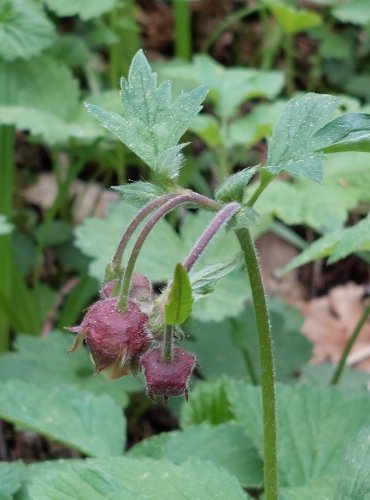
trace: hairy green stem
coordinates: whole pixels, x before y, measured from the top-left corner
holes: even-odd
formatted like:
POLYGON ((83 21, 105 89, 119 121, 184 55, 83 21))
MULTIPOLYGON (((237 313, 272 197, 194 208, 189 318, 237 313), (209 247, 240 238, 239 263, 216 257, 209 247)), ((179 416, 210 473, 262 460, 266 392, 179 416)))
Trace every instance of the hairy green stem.
POLYGON ((230 219, 240 208, 240 204, 236 202, 232 202, 220 210, 204 231, 195 244, 184 261, 183 265, 186 270, 189 271, 200 257, 212 239, 217 233, 230 219))
POLYGON ((131 253, 120 288, 118 304, 117 306, 119 310, 124 311, 127 303, 132 275, 141 249, 147 237, 156 224, 160 220, 171 211, 178 206, 185 204, 191 204, 212 210, 217 210, 220 208, 220 204, 204 196, 191 191, 188 191, 171 199, 161 206, 150 218, 144 226, 136 241, 131 253))
POLYGON ((363 312, 351 335, 346 344, 342 354, 341 358, 333 375, 330 384, 335 385, 338 383, 343 373, 347 358, 353 347, 353 346, 357 339, 370 314, 370 304, 363 312))
POLYGON ((256 249, 251 235, 248 228, 235 230, 243 253, 251 287, 258 334, 259 352, 261 368, 261 382, 263 413, 263 432, 264 478, 265 496, 266 500, 277 500, 277 453, 276 430, 276 411, 275 378, 273 348, 270 327, 269 315, 266 300, 256 249))
POLYGON ((269 172, 267 171, 261 171, 261 176, 260 183, 256 190, 252 195, 248 201, 246 206, 253 207, 257 200, 270 183, 273 180, 275 176, 269 172))

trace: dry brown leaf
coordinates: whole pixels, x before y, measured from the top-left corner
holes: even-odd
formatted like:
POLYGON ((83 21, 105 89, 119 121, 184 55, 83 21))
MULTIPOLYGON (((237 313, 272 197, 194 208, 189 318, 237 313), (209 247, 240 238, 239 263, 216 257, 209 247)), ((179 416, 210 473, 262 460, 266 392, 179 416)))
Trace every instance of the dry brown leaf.
MULTIPOLYGON (((80 223, 87 217, 95 216, 102 217, 106 215, 110 204, 119 199, 119 195, 115 192, 104 189, 100 184, 92 182, 84 182, 80 180, 75 180, 71 186, 69 195, 73 197, 72 214, 75 222, 80 223)), ((46 210, 51 207, 57 195, 58 187, 55 175, 52 173, 43 173, 39 175, 37 182, 25 189, 22 194, 24 198, 27 202, 37 206, 41 209, 46 210)))
MULTIPOLYGON (((351 335, 366 306, 361 299, 364 293, 365 287, 350 282, 343 286, 334 287, 326 296, 313 299, 306 303, 302 310, 305 319, 302 330, 314 344, 313 355, 312 362, 316 364, 328 361, 337 362, 340 358, 347 341, 351 335)), ((370 321, 363 328, 358 339, 353 348, 352 353, 355 354, 365 350, 367 351, 370 346, 370 321)), ((370 371, 370 359, 367 359, 357 364, 356 367, 370 371)))

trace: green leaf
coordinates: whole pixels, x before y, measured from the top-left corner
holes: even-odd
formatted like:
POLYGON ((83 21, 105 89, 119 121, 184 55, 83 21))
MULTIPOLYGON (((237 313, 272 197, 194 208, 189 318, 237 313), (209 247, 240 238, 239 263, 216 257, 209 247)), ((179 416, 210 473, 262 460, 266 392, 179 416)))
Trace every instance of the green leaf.
POLYGON ((349 2, 338 6, 332 10, 332 14, 340 21, 346 23, 351 23, 361 25, 367 25, 370 21, 370 6, 368 0, 352 0, 349 2))
POLYGON ((188 274, 182 264, 178 263, 175 268, 172 282, 167 302, 165 306, 165 320, 168 325, 182 324, 190 316, 193 302, 192 289, 188 274))
POLYGON ((228 177, 221 185, 215 193, 216 199, 226 203, 234 201, 242 202, 245 188, 253 176, 256 172, 257 168, 255 166, 250 168, 246 168, 228 177))
POLYGON ((333 113, 340 103, 338 98, 323 94, 310 93, 290 99, 274 129, 269 148, 267 162, 268 170, 275 174, 284 170, 292 175, 303 176, 316 181, 322 181, 323 175, 323 168, 322 164, 323 154, 314 150, 315 146, 314 134, 331 118, 333 113))
MULTIPOLYGON (((192 318, 186 326, 187 339, 183 342, 184 348, 193 352, 196 354, 199 370, 204 378, 214 378, 223 375, 239 378, 250 378, 246 370, 242 352, 235 344, 232 339, 233 325, 230 320, 216 321, 204 321, 192 318), (212 350, 212 355, 210 355, 210 345, 212 350)), ((202 301, 198 302, 201 306, 202 301)))
POLYGON ((291 8, 292 7, 273 1, 269 3, 269 8, 285 33, 291 35, 319 26, 322 22, 322 19, 320 15, 314 12, 308 10, 291 8))
POLYGON ((328 153, 343 151, 355 151, 370 152, 370 115, 361 113, 349 113, 336 118, 327 124, 315 134, 314 140, 317 141, 316 148, 328 153))
POLYGON ((230 382, 230 378, 222 377, 211 381, 199 382, 191 392, 191 396, 187 404, 183 404, 181 408, 181 426, 186 427, 194 425, 201 424, 205 422, 216 426, 234 419, 234 416, 231 410, 230 403, 227 396, 230 382))
MULTIPOLYGON (((353 440, 361 428, 368 423, 368 417, 370 409, 370 401, 366 393, 346 393, 337 388, 314 388, 307 386, 278 386, 277 391, 278 453, 279 483, 282 487, 293 486, 302 486, 317 479, 336 476, 348 444, 353 440)), ((247 433, 258 450, 262 455, 263 445, 262 406, 260 389, 238 382, 230 386, 228 396, 237 421, 244 426, 247 433)))
POLYGON ((352 227, 344 228, 342 234, 342 238, 338 242, 329 258, 329 264, 333 263, 357 251, 370 250, 370 214, 367 218, 362 220, 353 226, 352 227))
POLYGON ((166 193, 161 187, 155 185, 148 182, 139 181, 133 183, 116 186, 112 186, 112 188, 122 194, 125 201, 136 206, 141 206, 166 193))
POLYGON ((3 235, 11 233, 13 229, 13 225, 8 222, 6 217, 2 214, 0 214, 0 235, 3 235))
POLYGON ((137 459, 123 458, 116 460, 110 458, 103 460, 93 460, 83 463, 76 463, 63 472, 53 471, 40 475, 33 480, 29 489, 30 500, 50 500, 51 498, 81 500, 92 499, 97 500, 109 498, 124 500, 143 500, 147 498, 151 500, 170 500, 183 497, 201 500, 217 500, 225 498, 236 500, 245 500, 250 497, 243 491, 236 478, 232 476, 223 469, 215 466, 211 463, 192 460, 184 463, 179 466, 165 460, 159 461, 145 458, 137 459))
POLYGON ((81 121, 80 115, 83 108, 79 101, 79 87, 78 82, 71 73, 70 69, 56 61, 46 57, 40 57, 28 62, 0 63, 0 71, 4 71, 10 83, 15 90, 16 102, 1 103, 0 110, 0 124, 13 125, 19 129, 30 130, 33 135, 40 136, 49 144, 65 143, 71 137, 80 140, 89 140, 99 138, 99 127, 91 120, 81 121))
POLYGON ((4 420, 9 421, 19 426, 29 428, 46 436, 73 447, 90 456, 101 456, 118 455, 122 453, 125 441, 124 431, 125 425, 121 409, 109 396, 97 396, 70 386, 61 385, 46 389, 17 380, 10 380, 0 384, 0 415, 4 420))
POLYGON ((189 274, 193 295, 195 301, 214 291, 214 288, 217 281, 226 276, 233 271, 241 266, 243 261, 242 255, 238 254, 235 258, 227 262, 210 265, 205 267, 198 271, 191 270, 189 274))
POLYGON ((53 25, 44 14, 41 7, 35 2, 31 0, 2 0, 0 7, 0 57, 6 60, 11 61, 18 58, 23 59, 28 59, 41 53, 41 51, 53 43, 55 37, 55 33, 53 25))
POLYGON ((315 260, 318 260, 328 256, 332 253, 334 249, 343 236, 344 229, 339 229, 329 233, 318 239, 310 245, 287 265, 283 268, 283 272, 288 272, 291 270, 315 260))
POLYGON ((73 68, 79 68, 88 65, 92 55, 85 37, 74 34, 59 34, 53 45, 47 50, 47 55, 57 60, 62 64, 67 65, 73 68))
POLYGON ((328 264, 332 264, 356 252, 370 250, 370 217, 367 217, 353 226, 340 229, 336 231, 330 232, 315 241, 289 263, 283 270, 285 272, 308 263, 312 261, 321 259, 329 256, 328 264))
POLYGON ((190 130, 199 136, 204 142, 208 147, 213 148, 219 146, 222 142, 222 140, 220 128, 220 124, 214 116, 206 113, 199 114, 201 115, 196 116, 190 127, 190 130))
MULTIPOLYGON (((308 364, 303 367, 298 382, 310 385, 323 386, 325 387, 329 385, 335 370, 337 366, 329 363, 322 363, 324 364, 316 365, 308 364)), ((341 377, 340 386, 342 389, 346 389, 350 391, 358 390, 362 391, 366 388, 369 381, 369 375, 367 372, 349 368, 346 367, 343 372, 341 377)))
POLYGON ((46 390, 51 389, 61 384, 69 384, 98 395, 106 394, 112 397, 119 405, 124 406, 129 402, 127 393, 141 388, 141 384, 133 377, 126 377, 113 381, 108 381, 103 376, 93 377, 94 368, 86 349, 81 349, 72 354, 67 353, 73 342, 73 335, 56 331, 52 331, 47 337, 33 337, 29 335, 18 335, 14 347, 14 351, 0 354, 0 380, 4 381, 15 379, 32 383, 46 390))
POLYGON ((339 475, 339 479, 334 497, 336 500, 359 499, 367 500, 370 496, 370 427, 366 427, 361 430, 356 438, 347 451, 344 462, 339 475))
POLYGON ((181 151, 185 145, 177 143, 189 127, 191 122, 201 109, 201 104, 206 95, 205 87, 199 87, 188 93, 183 93, 171 104, 171 85, 169 81, 164 82, 158 88, 156 74, 152 72, 148 62, 142 50, 140 50, 133 59, 127 79, 121 78, 122 115, 111 113, 91 104, 86 105, 88 109, 102 125, 115 135, 150 167, 160 178, 169 179, 177 178, 183 159, 181 151))
POLYGON ((224 135, 223 139, 228 147, 240 146, 241 145, 245 148, 249 148, 261 140, 270 136, 274 125, 278 120, 286 103, 280 100, 273 103, 263 104, 258 104, 246 115, 233 121, 224 135))
POLYGON ((337 499, 334 495, 336 482, 336 478, 326 478, 324 479, 320 479, 309 483, 309 484, 302 486, 287 488, 281 488, 279 494, 279 499, 282 500, 330 500, 337 499))
POLYGON ((259 97, 264 98, 273 99, 282 89, 284 82, 284 78, 282 73, 278 71, 264 71, 252 69, 236 68, 227 69, 208 56, 204 55, 199 55, 194 58, 194 75, 198 82, 206 85, 210 87, 210 98, 216 105, 216 114, 222 117, 226 120, 232 118, 236 113, 240 105, 247 100, 259 97))
POLYGON ((292 183, 288 183, 276 178, 268 189, 268 195, 259 197, 254 207, 260 215, 274 215, 288 225, 300 225, 304 224, 320 232, 327 232, 341 227, 347 219, 349 211, 358 206, 359 198, 359 193, 357 189, 350 189, 349 187, 338 182, 329 185, 315 184, 305 179, 297 179, 292 183))
POLYGON ((95 17, 98 17, 110 11, 117 4, 117 0, 105 0, 103 3, 99 0, 64 0, 61 2, 58 0, 44 0, 50 10, 54 11, 58 16, 65 17, 78 16, 85 21, 95 17))
POLYGON ((156 66, 162 78, 170 78, 174 85, 180 89, 189 88, 195 84, 207 85, 210 91, 209 98, 215 105, 216 115, 226 121, 235 116, 241 104, 250 99, 257 98, 274 99, 281 91, 284 84, 284 74, 279 71, 264 71, 239 67, 233 68, 226 68, 207 55, 198 55, 194 57, 193 63, 184 63, 177 61, 163 63, 156 66))
MULTIPOLYGON (((300 331, 303 321, 302 316, 298 310, 288 305, 282 301, 270 299, 269 303, 272 335, 274 343, 276 376, 278 380, 285 380, 300 370, 302 366, 310 360, 312 353, 312 344, 300 331)), ((260 369, 258 339, 258 334, 252 304, 248 303, 243 313, 233 324, 232 337, 235 343, 244 354, 248 362, 249 370, 252 374, 252 380, 256 383, 260 383, 260 369)))
POLYGON ((262 475, 262 461, 258 455, 241 427, 232 422, 228 422, 215 427, 205 424, 186 428, 184 431, 175 431, 146 439, 134 447, 129 451, 128 456, 133 458, 148 457, 154 457, 158 459, 167 459, 176 464, 181 464, 190 458, 212 462, 214 465, 223 467, 230 473, 237 477, 243 487, 260 488, 263 482, 262 475))
POLYGON ((12 462, 8 463, 2 462, 0 465, 0 500, 11 500, 14 498, 14 494, 18 491, 21 486, 22 481, 25 474, 25 466, 23 462, 12 462))

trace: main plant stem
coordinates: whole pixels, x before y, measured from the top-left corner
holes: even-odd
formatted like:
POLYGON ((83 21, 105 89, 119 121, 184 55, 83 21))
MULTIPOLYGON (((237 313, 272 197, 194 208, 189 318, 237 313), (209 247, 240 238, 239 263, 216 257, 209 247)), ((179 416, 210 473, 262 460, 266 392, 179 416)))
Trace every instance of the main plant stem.
POLYGON ((271 336, 269 316, 264 288, 261 275, 255 246, 251 234, 248 228, 235 230, 243 253, 251 287, 258 333, 259 351, 261 370, 261 381, 263 413, 263 444, 264 466, 264 476, 265 496, 266 500, 277 500, 277 450, 276 417, 275 376, 272 339, 271 336))
POLYGON ((354 329, 352 334, 348 340, 343 351, 341 358, 333 375, 330 383, 335 386, 339 381, 342 375, 348 356, 352 349, 352 348, 358 337, 370 314, 370 304, 364 311, 354 329))

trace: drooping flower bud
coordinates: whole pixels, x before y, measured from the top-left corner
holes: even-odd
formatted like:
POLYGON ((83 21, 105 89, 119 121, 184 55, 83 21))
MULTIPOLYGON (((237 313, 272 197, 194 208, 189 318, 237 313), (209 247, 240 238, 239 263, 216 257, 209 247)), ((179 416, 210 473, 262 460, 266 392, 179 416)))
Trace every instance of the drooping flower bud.
POLYGON ((162 396, 167 399, 170 396, 179 396, 184 394, 187 400, 189 379, 196 364, 196 359, 195 355, 180 348, 176 347, 173 350, 171 362, 166 362, 163 360, 162 349, 158 347, 146 353, 141 359, 141 363, 145 371, 145 375, 147 391, 148 396, 152 398, 156 396, 162 396))
POLYGON ((96 373, 104 372, 109 379, 114 379, 130 373, 138 373, 140 356, 148 349, 152 339, 146 328, 148 317, 135 302, 129 300, 126 311, 122 312, 117 310, 117 298, 108 298, 95 302, 88 310, 79 326, 66 329, 79 334, 71 351, 77 349, 85 338, 96 367, 96 373))

